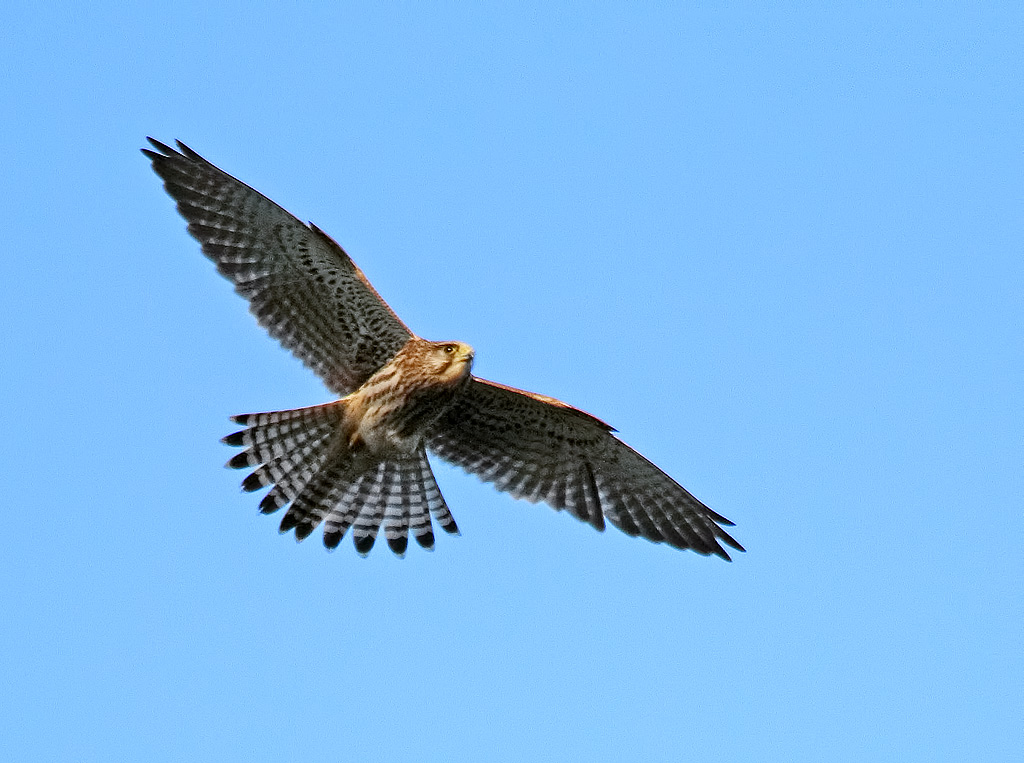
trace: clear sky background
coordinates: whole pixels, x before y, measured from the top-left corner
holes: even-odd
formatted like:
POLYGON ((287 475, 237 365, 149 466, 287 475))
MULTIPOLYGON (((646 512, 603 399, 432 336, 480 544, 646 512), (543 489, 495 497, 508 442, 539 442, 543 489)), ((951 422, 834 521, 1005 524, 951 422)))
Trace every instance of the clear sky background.
POLYGON ((0 744, 10 760, 447 760, 1004 761, 1024 750, 1024 480, 1024 266, 1024 16, 1019 3, 919 4, 916 10, 820 2, 766 10, 762 4, 602 3, 43 4, 14 1, 0 11, 4 275, 0 388, 6 516, 0 536, 0 744), (731 564, 592 529, 546 507, 517 501, 436 460, 434 469, 463 534, 397 560, 383 546, 362 560, 347 540, 336 553, 280 535, 223 464, 230 414, 328 401, 320 382, 264 334, 199 250, 139 150, 146 136, 180 140, 339 240, 404 320, 423 337, 473 343, 477 374, 558 397, 596 414, 713 508, 732 519, 747 551, 731 564))

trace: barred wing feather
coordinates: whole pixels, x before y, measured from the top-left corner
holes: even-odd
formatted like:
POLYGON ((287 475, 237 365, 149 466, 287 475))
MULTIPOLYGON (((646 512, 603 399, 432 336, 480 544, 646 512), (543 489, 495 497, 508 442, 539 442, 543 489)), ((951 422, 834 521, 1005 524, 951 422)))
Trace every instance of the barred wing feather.
POLYGON ((543 501, 603 531, 605 518, 622 531, 654 542, 730 559, 722 544, 744 550, 722 527, 733 524, 704 505, 659 468, 616 438, 611 427, 591 415, 553 399, 474 377, 470 387, 428 433, 427 444, 434 453, 512 495, 532 502, 543 501))
POLYGON ((344 250, 315 226, 305 224, 260 193, 214 166, 179 141, 180 152, 150 138, 155 151, 143 149, 188 224, 188 230, 219 270, 250 303, 250 310, 262 326, 276 339, 319 375, 330 389, 342 396, 359 387, 414 335, 380 297, 344 250))

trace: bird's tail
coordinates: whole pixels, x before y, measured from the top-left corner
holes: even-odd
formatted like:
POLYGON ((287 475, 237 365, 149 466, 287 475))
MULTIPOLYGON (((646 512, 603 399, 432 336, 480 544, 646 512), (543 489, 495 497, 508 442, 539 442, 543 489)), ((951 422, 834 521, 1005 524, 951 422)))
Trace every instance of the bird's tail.
POLYGON ((259 505, 260 511, 269 514, 291 503, 280 524, 281 533, 294 529, 297 540, 303 540, 323 521, 325 546, 334 549, 350 527, 357 552, 364 555, 370 551, 382 525, 389 547, 400 556, 406 552, 410 530, 419 545, 430 550, 434 544, 431 515, 446 532, 458 534, 458 529, 443 499, 422 446, 412 455, 383 460, 352 453, 345 423, 345 401, 291 410, 233 416, 232 421, 247 427, 222 439, 228 445, 247 448, 226 462, 229 468, 254 468, 241 485, 246 492, 272 486, 259 505))

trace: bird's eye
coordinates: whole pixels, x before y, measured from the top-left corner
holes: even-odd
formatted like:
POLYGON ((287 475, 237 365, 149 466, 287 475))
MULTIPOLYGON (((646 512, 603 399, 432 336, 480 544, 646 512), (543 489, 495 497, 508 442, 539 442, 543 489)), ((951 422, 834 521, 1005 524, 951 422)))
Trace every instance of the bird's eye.
POLYGON ((449 344, 444 347, 444 351, 446 354, 450 354, 454 353, 456 349, 455 345, 449 344))

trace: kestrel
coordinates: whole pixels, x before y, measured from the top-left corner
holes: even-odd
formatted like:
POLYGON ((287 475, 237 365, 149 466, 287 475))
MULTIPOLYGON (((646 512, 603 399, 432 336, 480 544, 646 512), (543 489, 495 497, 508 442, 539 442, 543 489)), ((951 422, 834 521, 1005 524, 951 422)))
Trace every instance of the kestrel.
POLYGON ((628 535, 730 560, 722 544, 744 550, 723 528, 734 524, 707 507, 661 470, 616 437, 613 428, 593 416, 553 398, 517 389, 472 376, 473 348, 461 342, 431 342, 417 337, 384 302, 341 246, 313 224, 306 225, 266 197, 214 166, 179 141, 177 151, 150 138, 155 150, 143 149, 203 251, 246 300, 259 324, 314 371, 340 399, 307 408, 233 416, 244 428, 222 439, 229 445, 246 448, 228 461, 228 467, 253 470, 241 484, 245 492, 271 487, 258 506, 266 514, 288 506, 279 528, 303 540, 322 522, 324 545, 333 550, 349 530, 359 554, 369 553, 381 528, 392 551, 401 557, 406 552, 410 532, 421 547, 433 548, 432 517, 447 533, 459 532, 432 474, 427 449, 517 498, 545 502, 603 531, 606 519, 628 535))

